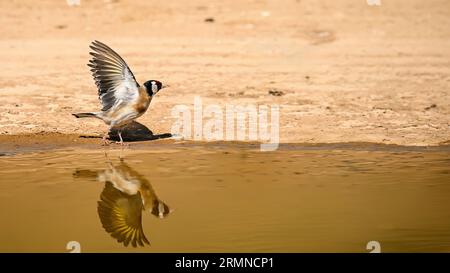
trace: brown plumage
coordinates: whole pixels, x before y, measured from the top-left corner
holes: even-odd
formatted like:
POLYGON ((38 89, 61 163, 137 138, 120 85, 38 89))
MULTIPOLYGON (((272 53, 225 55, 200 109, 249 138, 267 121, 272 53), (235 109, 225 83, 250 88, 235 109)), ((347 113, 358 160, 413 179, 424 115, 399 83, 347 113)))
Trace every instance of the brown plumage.
POLYGON ((137 101, 133 106, 136 111, 141 114, 145 113, 152 99, 152 97, 148 95, 145 89, 145 87, 139 87, 139 97, 137 101))
POLYGON ((124 162, 120 160, 120 164, 114 165, 109 162, 109 168, 101 171, 85 170, 77 170, 73 175, 77 178, 87 178, 94 179, 105 183, 97 208, 98 215, 104 230, 119 242, 126 246, 130 245, 134 247, 149 245, 150 243, 145 234, 142 225, 142 216, 143 212, 148 212, 156 217, 162 219, 168 216, 171 212, 169 206, 158 197, 149 180, 124 162))
MULTIPOLYGON (((160 89, 164 88, 161 82, 154 80, 146 81, 141 87, 129 67, 119 54, 106 45, 98 41, 94 41, 89 47, 94 51, 89 53, 92 57, 88 65, 91 69, 92 74, 96 85, 98 89, 98 95, 102 105, 101 111, 97 112, 75 113, 74 116, 78 118, 93 117, 103 120, 111 128, 119 128, 120 143, 123 144, 120 128, 125 125, 144 114, 148 108, 153 97, 160 89)), ((106 142, 107 132, 102 139, 106 142)))

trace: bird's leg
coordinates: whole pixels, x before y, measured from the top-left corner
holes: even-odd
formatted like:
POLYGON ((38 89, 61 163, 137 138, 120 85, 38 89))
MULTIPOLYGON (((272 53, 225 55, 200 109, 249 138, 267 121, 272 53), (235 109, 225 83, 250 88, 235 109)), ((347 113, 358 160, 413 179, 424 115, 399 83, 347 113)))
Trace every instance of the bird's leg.
POLYGON ((121 135, 121 131, 119 129, 118 133, 120 140, 120 145, 122 145, 123 147, 124 143, 121 135))
POLYGON ((102 146, 108 146, 109 144, 109 140, 107 140, 107 137, 109 133, 109 131, 105 133, 102 139, 102 146))
POLYGON ((123 147, 121 148, 125 147, 128 147, 128 144, 126 143, 124 143, 121 133, 120 129, 118 132, 118 135, 120 140, 119 144, 123 147))
POLYGON ((108 146, 110 143, 109 139, 108 141, 107 138, 113 126, 110 126, 108 129, 108 130, 104 135, 102 139, 103 143, 102 146, 108 146))

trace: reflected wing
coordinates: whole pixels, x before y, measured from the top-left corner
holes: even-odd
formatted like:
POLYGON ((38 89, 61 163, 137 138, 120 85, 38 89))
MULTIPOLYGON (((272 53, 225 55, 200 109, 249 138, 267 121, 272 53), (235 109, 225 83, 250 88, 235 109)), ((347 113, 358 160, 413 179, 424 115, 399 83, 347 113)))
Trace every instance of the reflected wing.
MULTIPOLYGON (((151 184, 149 180, 132 168, 126 163, 123 161, 121 161, 119 166, 115 167, 116 172, 122 174, 121 178, 122 177, 126 177, 128 181, 132 181, 139 180, 141 196, 144 201, 144 206, 145 210, 150 210, 151 214, 162 219, 168 216, 171 211, 168 205, 159 199, 151 184)), ((115 178, 119 176, 114 176, 117 185, 120 180, 115 178)), ((121 191, 127 190, 123 185, 120 189, 121 191)), ((125 183, 119 183, 122 185, 125 183)), ((127 188, 132 188, 131 186, 127 188)))
POLYGON ((141 197, 139 193, 132 195, 128 195, 115 188, 110 182, 106 182, 103 190, 101 194, 101 199, 98 203, 98 213, 104 229, 115 239, 127 246, 131 243, 135 248, 137 245, 144 246, 144 243, 150 244, 145 235, 142 228, 142 212, 143 206, 141 197))
POLYGON ((138 98, 139 90, 138 91, 139 86, 133 74, 125 62, 116 52, 106 45, 98 41, 94 41, 89 47, 95 52, 89 52, 93 57, 89 62, 88 66, 91 67, 91 71, 98 89, 98 94, 103 106, 102 111, 106 111, 115 106, 116 105, 133 101, 138 98))
MULTIPOLYGON (((166 204, 158 198, 149 180, 129 166, 128 164, 121 160, 120 166, 114 167, 115 171, 123 175, 120 177, 125 177, 128 179, 122 179, 130 181, 137 180, 140 182, 140 191, 142 195, 145 210, 149 209, 153 215, 162 219, 168 216, 171 211, 168 205, 166 204)), ((122 191, 125 191, 126 188, 122 186, 122 191)), ((118 185, 119 179, 116 179, 118 185)))

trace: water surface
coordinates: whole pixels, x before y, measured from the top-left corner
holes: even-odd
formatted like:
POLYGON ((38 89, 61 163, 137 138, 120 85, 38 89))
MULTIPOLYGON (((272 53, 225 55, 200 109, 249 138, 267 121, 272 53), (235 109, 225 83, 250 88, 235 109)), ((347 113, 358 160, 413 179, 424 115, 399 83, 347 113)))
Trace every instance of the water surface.
POLYGON ((284 149, 274 152, 261 152, 256 149, 229 146, 189 147, 167 146, 141 150, 125 150, 119 159, 120 151, 88 150, 64 150, 0 156, 0 252, 68 252, 65 245, 70 241, 80 242, 82 252, 336 252, 368 252, 365 245, 370 241, 379 241, 383 252, 407 252, 450 251, 450 156, 448 151, 404 150, 322 149, 284 149))

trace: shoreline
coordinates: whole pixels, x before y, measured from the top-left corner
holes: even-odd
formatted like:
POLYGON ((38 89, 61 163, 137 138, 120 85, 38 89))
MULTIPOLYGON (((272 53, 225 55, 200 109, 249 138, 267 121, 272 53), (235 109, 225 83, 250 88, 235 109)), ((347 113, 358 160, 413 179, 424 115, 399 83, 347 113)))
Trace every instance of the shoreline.
MULTIPOLYGON (((11 155, 34 152, 53 151, 63 149, 90 149, 97 150, 106 149, 101 144, 101 137, 93 135, 65 134, 57 133, 40 133, 36 134, 0 135, 0 156, 11 155)), ((428 152, 450 152, 450 143, 442 143, 438 145, 404 145, 388 144, 373 142, 342 142, 320 143, 280 143, 278 150, 346 150, 369 151, 428 152)), ((161 149, 172 148, 189 148, 201 146, 205 148, 251 149, 259 149, 260 142, 240 141, 208 141, 178 140, 171 138, 160 139, 140 141, 129 141, 127 149, 133 150, 155 148, 161 149)), ((118 144, 113 143, 106 147, 110 150, 117 150, 121 148, 118 144)))

